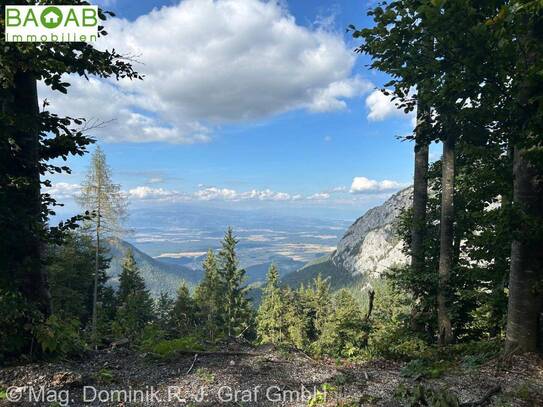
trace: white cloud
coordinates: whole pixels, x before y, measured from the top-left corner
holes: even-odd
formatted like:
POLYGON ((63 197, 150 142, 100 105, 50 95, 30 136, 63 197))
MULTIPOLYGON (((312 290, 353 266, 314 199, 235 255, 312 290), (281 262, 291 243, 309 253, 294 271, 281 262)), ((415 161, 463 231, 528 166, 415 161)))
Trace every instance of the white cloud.
POLYGON ((401 188, 402 184, 395 181, 387 180, 378 181, 369 179, 365 177, 354 177, 352 183, 350 192, 355 194, 359 193, 372 192, 376 192, 389 191, 401 188))
POLYGON ((309 200, 325 200, 330 198, 330 194, 328 193, 320 192, 322 193, 316 193, 311 195, 306 198, 309 200))
POLYGON ((371 121, 381 121, 386 119, 390 117, 397 117, 406 116, 403 110, 397 108, 397 107, 391 96, 388 96, 379 90, 375 90, 367 96, 365 102, 366 106, 369 110, 367 117, 371 121))
POLYGON ((161 176, 158 176, 154 177, 150 177, 146 182, 149 184, 159 184, 164 182, 165 181, 164 178, 160 177, 161 176))
POLYGON ((52 100, 52 109, 62 114, 97 118, 104 121, 117 119, 105 128, 94 130, 95 134, 107 141, 192 143, 209 141, 214 129, 219 125, 263 119, 279 113, 299 109, 321 112, 346 108, 346 100, 370 91, 372 85, 367 81, 351 74, 356 57, 340 35, 319 26, 309 28, 299 25, 285 7, 276 1, 244 0, 184 0, 177 4, 156 9, 134 21, 116 18, 108 20, 106 28, 109 34, 99 43, 99 47, 113 48, 126 55, 136 56, 143 64, 136 64, 137 71, 145 75, 144 81, 123 80, 118 84, 108 81, 73 79, 69 96, 52 95, 41 86, 40 91, 52 100))
POLYGON ((240 194, 241 199, 256 199, 261 200, 282 201, 286 201, 291 200, 290 194, 282 192, 275 192, 268 189, 258 191, 260 190, 253 190, 240 194))
POLYGON ((198 200, 233 200, 237 198, 239 194, 235 190, 224 188, 209 187, 209 188, 202 189, 193 194, 198 200))
POLYGON ((49 194, 53 197, 57 199, 61 199, 72 198, 80 192, 81 186, 78 184, 62 182, 57 182, 59 183, 54 183, 51 187, 42 189, 44 190, 42 191, 49 194))
POLYGON ((333 188, 329 191, 332 193, 338 193, 347 192, 348 190, 349 189, 345 186, 338 186, 333 188))
POLYGON ((146 186, 139 186, 129 190, 128 193, 129 197, 137 199, 161 199, 168 198, 181 195, 177 191, 173 191, 160 188, 153 188, 146 186))

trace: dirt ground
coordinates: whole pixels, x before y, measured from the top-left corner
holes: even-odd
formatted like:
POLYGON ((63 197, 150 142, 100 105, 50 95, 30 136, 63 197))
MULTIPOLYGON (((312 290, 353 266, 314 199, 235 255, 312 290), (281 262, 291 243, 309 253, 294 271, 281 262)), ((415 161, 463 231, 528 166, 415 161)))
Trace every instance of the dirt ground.
MULTIPOLYGON (((398 384, 414 385, 414 381, 401 377, 402 364, 388 361, 375 361, 359 364, 339 365, 333 362, 318 362, 301 353, 280 351, 268 346, 253 348, 239 346, 221 353, 199 354, 183 354, 169 360, 160 360, 123 348, 92 352, 81 361, 67 361, 0 368, 0 390, 5 390, 0 406, 21 405, 58 406, 105 405, 213 406, 220 405, 243 406, 402 406, 393 396, 398 384)), ((440 378, 422 382, 430 386, 446 386, 459 397, 464 406, 486 405, 491 406, 543 407, 543 361, 535 356, 514 357, 507 365, 495 361, 475 370, 453 371, 440 378), (499 392, 481 404, 471 404, 481 401, 488 391, 499 386, 499 392)))

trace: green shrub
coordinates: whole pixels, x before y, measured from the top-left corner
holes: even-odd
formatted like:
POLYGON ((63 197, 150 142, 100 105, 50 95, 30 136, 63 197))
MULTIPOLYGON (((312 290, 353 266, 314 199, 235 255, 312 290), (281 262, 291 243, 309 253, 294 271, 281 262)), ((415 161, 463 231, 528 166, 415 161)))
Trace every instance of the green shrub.
POLYGON ((108 369, 104 368, 102 368, 95 376, 96 381, 100 384, 109 384, 115 381, 115 377, 112 371, 108 369))
POLYGON ((156 344, 166 339, 167 333, 155 324, 146 325, 141 334, 140 341, 140 348, 144 351, 151 349, 156 344))
POLYGON ((148 351, 157 356, 163 358, 168 358, 176 355, 176 353, 186 351, 202 351, 206 349, 201 343, 197 337, 193 336, 187 336, 185 337, 176 339, 168 340, 162 340, 150 346, 147 350, 148 351))
POLYGON ((0 362, 13 357, 16 357, 30 348, 31 336, 31 327, 42 319, 40 313, 31 308, 20 294, 16 293, 0 288, 0 326, 2 330, 2 335, 0 335, 0 362))
POLYGON ((421 384, 411 387, 401 384, 395 391, 394 397, 402 403, 405 407, 421 407, 425 406, 430 407, 459 407, 460 403, 458 398, 455 394, 444 388, 425 386, 421 384))
POLYGON ((316 391, 314 395, 309 399, 307 405, 310 407, 325 405, 327 401, 328 396, 338 390, 337 388, 327 383, 321 384, 321 389, 316 391))
POLYGON ((43 352, 47 354, 51 354, 59 356, 72 355, 80 352, 85 349, 85 344, 79 333, 79 321, 75 319, 62 320, 58 315, 52 315, 43 323, 34 328, 34 335, 43 352))
POLYGON ((446 371, 451 369, 454 365, 451 361, 442 360, 420 359, 414 359, 401 369, 401 374, 403 377, 414 378, 418 378, 422 377, 429 378, 437 378, 442 376, 446 371))
POLYGON ((215 374, 209 370, 204 368, 200 368, 196 370, 196 373, 197 377, 208 384, 214 382, 215 378, 215 374))

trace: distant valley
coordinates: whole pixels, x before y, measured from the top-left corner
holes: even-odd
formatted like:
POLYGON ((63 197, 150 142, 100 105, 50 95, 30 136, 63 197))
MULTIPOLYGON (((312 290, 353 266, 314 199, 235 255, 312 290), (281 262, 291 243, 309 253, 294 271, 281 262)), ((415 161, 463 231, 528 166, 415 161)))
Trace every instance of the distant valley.
POLYGON ((271 263, 277 264, 284 284, 294 286, 308 283, 319 274, 330 279, 333 287, 348 286, 367 277, 376 277, 385 269, 394 264, 404 264, 407 260, 401 249, 401 243, 395 235, 394 224, 401 211, 410 206, 411 188, 396 193, 383 204, 369 210, 354 222, 288 217, 251 211, 199 208, 187 206, 157 210, 151 213, 135 210, 131 218, 132 234, 121 240, 111 241, 111 284, 116 285, 121 268, 123 254, 131 248, 148 286, 154 296, 163 291, 173 294, 183 280, 193 288, 203 276, 202 263, 208 249, 219 250, 225 227, 232 226, 239 240, 238 251, 241 265, 246 271, 246 284, 258 287, 265 281, 266 273, 271 263))

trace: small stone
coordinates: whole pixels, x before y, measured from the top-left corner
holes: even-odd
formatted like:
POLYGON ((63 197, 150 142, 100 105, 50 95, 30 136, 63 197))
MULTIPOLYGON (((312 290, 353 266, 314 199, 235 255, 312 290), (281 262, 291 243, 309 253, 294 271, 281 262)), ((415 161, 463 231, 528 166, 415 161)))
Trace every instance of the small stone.
POLYGON ((82 377, 79 373, 68 371, 64 372, 59 372, 54 374, 51 383, 54 386, 71 386, 78 385, 82 383, 82 377))

